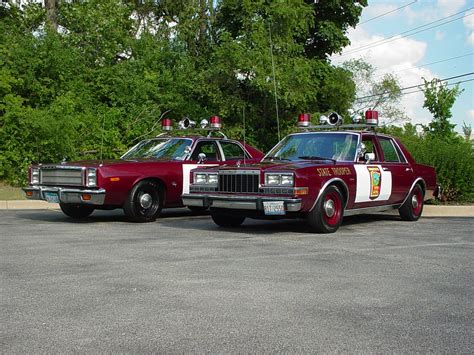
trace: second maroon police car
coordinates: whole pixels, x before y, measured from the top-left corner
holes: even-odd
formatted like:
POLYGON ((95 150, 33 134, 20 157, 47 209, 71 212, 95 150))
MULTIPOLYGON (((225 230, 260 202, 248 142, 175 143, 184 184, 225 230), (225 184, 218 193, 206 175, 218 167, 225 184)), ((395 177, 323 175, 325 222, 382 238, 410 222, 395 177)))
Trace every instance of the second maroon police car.
POLYGON ((365 124, 342 126, 340 116, 335 113, 321 118, 323 126, 310 126, 308 114, 299 115, 299 126, 306 129, 313 128, 318 130, 289 135, 277 144, 263 159, 260 164, 251 164, 243 166, 226 166, 203 169, 199 168, 192 171, 192 181, 189 192, 182 195, 184 205, 206 208, 210 207, 212 218, 217 225, 228 227, 240 225, 247 218, 305 218, 312 231, 326 233, 335 232, 341 224, 343 216, 398 208, 402 220, 415 221, 422 215, 424 200, 435 197, 439 192, 434 168, 416 163, 407 150, 399 140, 390 136, 376 133, 374 128, 379 117, 376 111, 367 111, 365 124))
MULTIPOLYGON (((65 214, 74 218, 82 218, 88 216, 96 209, 107 209, 122 208, 129 219, 139 222, 153 221, 157 218, 162 208, 183 206, 180 194, 188 193, 190 171, 199 166, 217 166, 223 164, 233 165, 241 160, 258 161, 263 157, 263 153, 252 147, 224 137, 201 136, 195 135, 175 137, 165 135, 141 141, 119 159, 106 161, 82 161, 57 164, 41 164, 31 166, 29 170, 29 186, 24 188, 27 198, 58 203, 65 214)), ((220 121, 218 115, 210 118, 211 131, 220 129, 220 121)), ((188 128, 196 123, 186 119, 180 122, 180 128, 188 128)), ((164 130, 171 130, 171 120, 163 119, 162 124, 164 130)), ((205 119, 202 126, 208 123, 205 119)))

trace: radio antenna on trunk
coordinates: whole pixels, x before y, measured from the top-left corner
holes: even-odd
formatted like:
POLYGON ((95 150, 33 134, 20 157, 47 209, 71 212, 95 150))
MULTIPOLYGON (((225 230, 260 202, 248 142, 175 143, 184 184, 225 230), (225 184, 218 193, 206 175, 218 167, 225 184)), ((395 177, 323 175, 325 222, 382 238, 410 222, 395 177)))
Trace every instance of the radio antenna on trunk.
POLYGON ((243 114, 242 112, 243 118, 243 134, 244 152, 244 167, 246 164, 246 128, 245 111, 245 105, 244 103, 243 110, 243 114))

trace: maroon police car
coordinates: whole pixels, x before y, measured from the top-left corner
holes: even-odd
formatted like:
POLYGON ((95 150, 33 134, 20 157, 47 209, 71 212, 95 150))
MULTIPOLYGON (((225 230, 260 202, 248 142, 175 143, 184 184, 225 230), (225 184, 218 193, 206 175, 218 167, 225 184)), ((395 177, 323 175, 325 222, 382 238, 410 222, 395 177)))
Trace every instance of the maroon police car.
MULTIPOLYGON (((74 218, 88 217, 95 209, 107 209, 122 208, 129 219, 138 222, 147 222, 155 220, 163 208, 182 206, 181 194, 189 192, 189 181, 190 171, 199 166, 218 166, 222 164, 234 165, 243 160, 256 162, 261 160, 263 153, 252 147, 224 137, 192 135, 178 137, 162 135, 155 138, 143 140, 134 146, 119 159, 106 161, 89 161, 67 162, 59 164, 44 164, 32 165, 29 169, 29 186, 24 188, 27 198, 35 200, 45 200, 49 202, 58 203, 65 214, 74 218)), ((210 120, 210 130, 219 130, 221 125, 219 117, 214 115, 210 120)), ((195 126, 195 122, 186 119, 180 122, 180 128, 187 128, 195 126)), ((162 119, 163 130, 171 130, 171 119, 162 119)), ((202 129, 207 124, 207 120, 201 123, 202 129)))
POLYGON ((397 209, 403 220, 415 221, 421 216, 425 199, 436 197, 439 192, 434 168, 416 163, 408 151, 397 138, 377 133, 374 128, 377 124, 378 116, 377 111, 367 111, 366 122, 343 126, 340 116, 335 113, 320 118, 322 125, 311 126, 308 113, 300 115, 298 124, 304 132, 289 135, 281 141, 257 164, 208 168, 198 168, 192 171, 192 181, 189 193, 184 193, 182 199, 185 205, 210 209, 212 218, 217 225, 228 227, 240 225, 247 218, 305 218, 312 231, 326 233, 335 232, 341 224, 343 216, 397 209))

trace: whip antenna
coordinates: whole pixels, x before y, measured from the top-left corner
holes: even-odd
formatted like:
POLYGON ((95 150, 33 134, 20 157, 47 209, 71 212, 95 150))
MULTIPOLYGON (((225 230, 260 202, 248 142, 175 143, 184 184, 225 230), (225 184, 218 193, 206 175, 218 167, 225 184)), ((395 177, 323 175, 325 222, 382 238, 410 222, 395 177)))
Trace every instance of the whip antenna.
POLYGON ((270 52, 272 65, 273 77, 274 91, 275 101, 276 113, 277 121, 277 125, 278 141, 280 141, 280 126, 279 117, 278 106, 277 89, 276 82, 275 67, 273 53, 273 47, 271 33, 271 28, 269 23, 269 32, 270 52))
POLYGON ((243 134, 244 152, 244 167, 246 163, 246 128, 245 111, 245 104, 243 107, 243 134))

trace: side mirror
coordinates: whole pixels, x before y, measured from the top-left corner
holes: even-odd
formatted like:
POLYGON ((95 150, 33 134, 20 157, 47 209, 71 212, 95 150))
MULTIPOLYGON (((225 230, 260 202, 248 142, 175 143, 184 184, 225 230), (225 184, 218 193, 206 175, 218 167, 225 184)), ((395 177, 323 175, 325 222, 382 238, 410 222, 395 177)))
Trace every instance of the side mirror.
POLYGON ((375 153, 366 153, 365 156, 366 164, 368 164, 371 162, 369 161, 375 160, 375 153))
POLYGON ((198 156, 198 164, 199 164, 203 163, 206 159, 207 158, 205 153, 199 153, 198 156))

